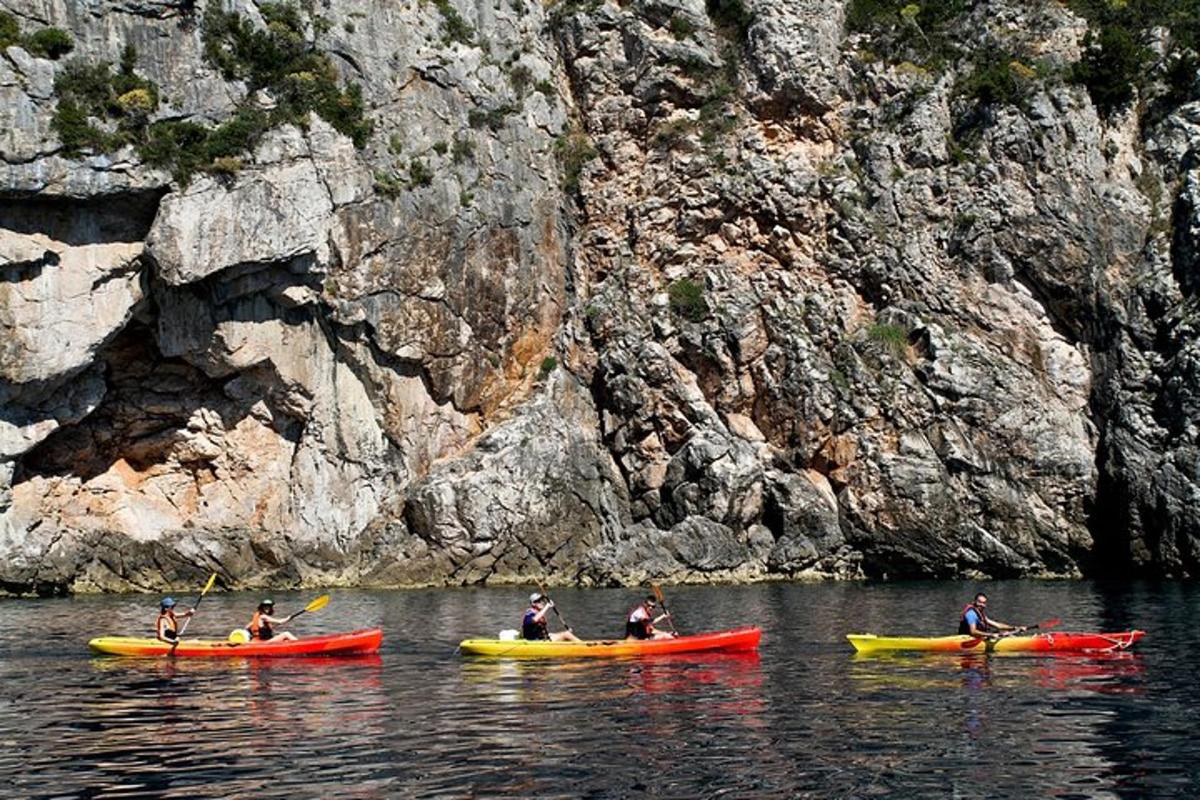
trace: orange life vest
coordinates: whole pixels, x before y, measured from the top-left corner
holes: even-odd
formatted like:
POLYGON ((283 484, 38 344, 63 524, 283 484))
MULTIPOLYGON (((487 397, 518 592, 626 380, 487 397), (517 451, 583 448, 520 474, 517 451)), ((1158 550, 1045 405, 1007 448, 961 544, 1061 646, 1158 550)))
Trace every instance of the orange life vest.
POLYGON ((255 639, 270 640, 273 636, 273 631, 269 623, 261 619, 263 612, 256 610, 253 615, 248 627, 251 639, 255 639))

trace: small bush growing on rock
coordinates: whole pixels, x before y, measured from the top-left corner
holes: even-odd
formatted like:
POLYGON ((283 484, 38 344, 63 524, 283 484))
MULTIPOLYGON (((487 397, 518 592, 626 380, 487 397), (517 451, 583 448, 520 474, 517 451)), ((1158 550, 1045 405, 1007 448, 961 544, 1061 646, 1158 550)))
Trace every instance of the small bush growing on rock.
POLYGON ((885 323, 875 323, 867 330, 868 338, 877 343, 886 351, 895 357, 902 359, 906 357, 909 345, 908 339, 909 331, 901 325, 885 323))
POLYGON ((353 84, 343 89, 338 86, 337 72, 327 55, 316 50, 304 36, 304 20, 298 8, 286 3, 263 3, 259 8, 267 25, 263 31, 235 12, 223 11, 218 3, 211 5, 203 18, 202 35, 205 56, 227 79, 245 81, 252 93, 263 88, 276 99, 277 106, 271 113, 271 126, 287 122, 303 126, 310 112, 315 112, 336 129, 351 138, 357 147, 364 147, 373 127, 366 118, 360 86, 353 84))
POLYGON ((654 147, 670 150, 676 149, 686 142, 696 129, 696 122, 688 117, 679 117, 666 122, 659 127, 652 138, 651 142, 654 147))
POLYGON ((668 286, 668 300, 671 311, 683 318, 694 322, 698 322, 704 319, 708 312, 708 305, 704 297, 702 285, 687 278, 682 278, 675 281, 668 286))
POLYGON ((74 42, 71 36, 67 32, 55 27, 49 27, 37 31, 27 37, 25 41, 26 49, 32 54, 55 60, 71 52, 74 48, 74 42))
POLYGON ((468 45, 473 43, 475 32, 472 26, 466 22, 448 0, 434 0, 436 7, 443 19, 443 38, 445 43, 457 42, 468 45))
POLYGON ((576 129, 563 134, 555 141, 555 150, 558 157, 562 173, 561 185, 564 191, 573 194, 579 191, 580 180, 584 166, 591 160, 596 157, 597 153, 587 136, 583 131, 576 129))
POLYGON ((208 170, 216 175, 231 176, 235 175, 243 169, 244 163, 240 158, 228 156, 223 156, 213 160, 208 170))
POLYGON ((451 146, 451 153, 452 159, 456 164, 460 164, 473 157, 475 149, 474 142, 465 136, 455 137, 451 146))
POLYGON ((20 42, 20 35, 19 26, 15 17, 8 12, 0 11, 0 50, 20 42))
POLYGON ((473 128, 479 129, 485 126, 494 131, 498 131, 503 127, 508 116, 517 111, 517 107, 510 104, 504 104, 495 108, 487 110, 473 109, 468 112, 468 124, 473 128))
POLYGON ((557 361, 555 357, 551 356, 546 356, 541 363, 538 374, 538 380, 543 381, 557 368, 557 361))
POLYGON ((690 37, 698 30, 698 26, 688 16, 681 14, 676 14, 671 17, 668 27, 674 39, 682 41, 690 37))
POLYGON ((529 87, 533 81, 533 74, 529 67, 523 64, 515 64, 509 72, 509 80, 515 92, 519 97, 523 97, 527 92, 529 87))
POLYGON ((1115 25, 1105 25, 1097 32, 1089 31, 1084 38, 1084 56, 1071 68, 1070 75, 1072 80, 1085 86, 1097 107, 1106 115, 1128 104, 1133 98, 1136 85, 1152 56, 1151 51, 1140 43, 1131 30, 1115 25))
POLYGON ((851 0, 846 10, 846 27, 848 31, 869 34, 872 52, 895 64, 906 60, 930 68, 937 68, 955 57, 957 48, 950 33, 952 26, 970 7, 970 0, 928 0, 923 4, 914 3, 909 0, 851 0))
POLYGON ((428 166, 422 161, 418 159, 413 159, 409 165, 409 184, 413 187, 426 187, 432 184, 434 175, 428 166))
POLYGON ((374 172, 374 182, 373 187, 376 194, 390 199, 397 197, 403 192, 404 184, 396 175, 381 171, 374 172))

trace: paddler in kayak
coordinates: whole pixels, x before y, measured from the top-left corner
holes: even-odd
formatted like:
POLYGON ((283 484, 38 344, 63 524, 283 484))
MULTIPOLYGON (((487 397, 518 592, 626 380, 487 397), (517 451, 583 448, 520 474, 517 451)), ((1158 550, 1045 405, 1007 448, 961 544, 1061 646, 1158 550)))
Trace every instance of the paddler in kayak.
POLYGON ((626 619, 625 634, 625 639, 659 639, 672 638, 673 634, 669 632, 657 630, 654 625, 669 616, 666 612, 657 616, 653 615, 657 607, 657 599, 655 595, 651 594, 629 612, 626 619))
POLYGON ((177 603, 172 597, 166 597, 160 603, 160 611, 156 625, 156 637, 159 641, 174 643, 179 640, 178 627, 178 619, 190 617, 196 612, 192 608, 177 614, 175 610, 177 603))
POLYGON ((996 639, 1005 634, 1017 633, 1027 631, 1026 627, 1010 625, 988 617, 986 613, 987 599, 986 593, 979 592, 975 597, 972 603, 965 607, 961 615, 958 631, 959 635, 967 635, 979 638, 996 639))
POLYGON ((554 632, 549 631, 546 616, 551 609, 555 608, 554 602, 539 592, 535 592, 529 597, 530 605, 524 614, 522 622, 522 638, 526 640, 573 641, 581 641, 569 630, 554 632))
POLYGON ((279 618, 272 616, 274 609, 273 599, 264 599, 260 603, 247 628, 252 640, 268 641, 276 639, 283 641, 294 641, 297 637, 289 631, 275 631, 272 626, 276 625, 281 626, 291 621, 295 615, 279 618))

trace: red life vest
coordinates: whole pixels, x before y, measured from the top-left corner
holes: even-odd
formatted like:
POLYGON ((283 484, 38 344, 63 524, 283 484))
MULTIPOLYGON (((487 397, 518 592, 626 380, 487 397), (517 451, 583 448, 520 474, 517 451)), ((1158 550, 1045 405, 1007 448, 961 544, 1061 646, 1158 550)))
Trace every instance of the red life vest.
POLYGON ((989 632, 991 625, 986 616, 985 610, 978 608, 973 602, 964 607, 960 615, 959 635, 971 635, 970 625, 965 617, 969 611, 974 610, 979 617, 979 621, 976 627, 977 631, 982 632, 989 632))

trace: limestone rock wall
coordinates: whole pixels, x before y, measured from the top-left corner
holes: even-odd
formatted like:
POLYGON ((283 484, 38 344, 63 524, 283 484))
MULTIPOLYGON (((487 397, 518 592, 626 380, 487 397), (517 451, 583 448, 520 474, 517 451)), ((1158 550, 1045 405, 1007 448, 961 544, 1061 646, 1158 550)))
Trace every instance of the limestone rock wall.
MULTIPOLYGON (((205 48, 209 10, 235 11, 251 30, 270 30, 273 6, 223 0, 0 0, 23 31, 53 25, 71 33, 75 50, 52 60, 13 43, 0 53, 0 586, 14 592, 124 589, 193 583, 216 570, 228 586, 512 582, 616 583, 870 576, 1067 575, 1133 567, 1155 574, 1196 574, 1199 553, 1195 319, 1200 183, 1194 172, 1200 104, 1098 109, 1082 85, 1031 75, 1020 102, 968 103, 966 55, 933 69, 872 54, 843 0, 634 0, 325 1, 298 5, 293 44, 327 59, 342 86, 358 85, 369 135, 349 137, 325 105, 272 126, 235 158, 215 159, 188 176, 150 161, 134 135, 113 146, 66 147, 53 121, 71 65, 134 60, 134 76, 158 87, 146 125, 192 123, 211 130, 252 106, 267 115, 321 75, 299 72, 270 87, 228 76, 205 48)), ((1033 53, 1053 76, 1082 57, 1088 23, 1059 4, 995 1, 954 22, 960 56, 999 40, 1033 53)))

